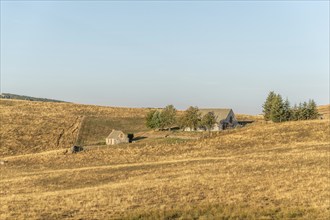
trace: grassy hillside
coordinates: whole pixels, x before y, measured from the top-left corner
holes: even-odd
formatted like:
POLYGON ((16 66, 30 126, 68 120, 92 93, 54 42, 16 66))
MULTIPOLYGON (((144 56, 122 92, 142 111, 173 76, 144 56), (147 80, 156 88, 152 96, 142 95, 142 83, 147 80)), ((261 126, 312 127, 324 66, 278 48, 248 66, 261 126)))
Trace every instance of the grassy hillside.
POLYGON ((78 144, 83 145, 94 145, 105 144, 105 137, 107 137, 113 129, 125 131, 123 132, 127 133, 134 133, 146 131, 148 130, 145 124, 145 118, 140 116, 138 117, 116 118, 107 116, 100 116, 98 117, 88 117, 84 118, 79 136, 78 144))
POLYGON ((135 219, 286 219, 327 219, 330 214, 330 181, 329 164, 330 136, 329 120, 259 124, 251 125, 245 128, 222 132, 210 138, 180 142, 152 142, 125 144, 107 148, 95 148, 76 154, 67 154, 61 150, 3 158, 8 162, 0 167, 1 176, 0 185, 0 219, 116 219, 120 218, 135 219))
POLYGON ((263 115, 253 115, 239 114, 235 114, 237 120, 240 121, 252 121, 257 122, 264 121, 263 115))
POLYGON ((97 132, 101 135, 96 136, 97 141, 101 140, 101 137, 105 138, 111 128, 117 128, 118 123, 122 125, 118 128, 125 128, 125 126, 131 124, 135 126, 128 126, 136 129, 140 129, 144 126, 142 118, 144 117, 147 110, 143 109, 124 108, 104 107, 88 105, 81 105, 69 103, 36 102, 26 101, 0 99, 0 107, 1 113, 0 117, 1 123, 0 128, 0 140, 1 146, 0 151, 0 155, 11 155, 37 152, 41 152, 45 150, 51 150, 64 148, 68 148, 76 143, 77 138, 82 119, 86 118, 86 122, 91 122, 93 129, 87 126, 86 137, 88 141, 91 134, 97 132), (95 121, 101 121, 100 125, 95 125, 95 121), (102 127, 103 119, 106 124, 102 127), (111 125, 112 121, 115 124, 111 125), (94 119, 99 118, 100 120, 94 119))
POLYGON ((328 105, 319 106, 318 109, 319 112, 324 119, 330 119, 330 104, 328 105))

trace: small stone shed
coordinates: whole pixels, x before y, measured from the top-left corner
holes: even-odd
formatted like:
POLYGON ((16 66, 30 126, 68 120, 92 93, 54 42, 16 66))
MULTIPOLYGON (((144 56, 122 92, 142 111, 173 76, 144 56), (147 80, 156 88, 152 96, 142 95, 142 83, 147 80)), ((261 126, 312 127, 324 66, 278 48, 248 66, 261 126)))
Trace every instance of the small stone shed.
POLYGON ((106 144, 109 145, 113 145, 121 143, 129 143, 129 139, 127 135, 123 132, 118 130, 112 130, 112 131, 106 139, 106 144))

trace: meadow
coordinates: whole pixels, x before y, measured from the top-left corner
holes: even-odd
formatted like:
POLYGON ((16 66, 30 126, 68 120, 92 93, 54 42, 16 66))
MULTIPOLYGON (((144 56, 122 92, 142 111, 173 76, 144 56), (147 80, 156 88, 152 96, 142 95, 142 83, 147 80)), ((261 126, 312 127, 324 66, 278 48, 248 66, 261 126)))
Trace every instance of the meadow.
MULTIPOLYGON (((0 99, 0 107, 1 113, 0 118, 1 122, 0 127, 0 140, 1 142, 0 155, 14 155, 28 153, 34 153, 63 148, 68 148, 73 145, 78 141, 81 141, 79 133, 81 127, 84 121, 92 121, 96 118, 102 118, 106 122, 110 120, 118 123, 112 126, 117 127, 119 121, 127 121, 132 118, 141 122, 145 116, 147 109, 108 107, 89 105, 81 105, 70 103, 62 103, 42 102, 28 101, 0 99)), ((109 135, 99 129, 103 141, 104 137, 102 135, 109 135)), ((113 128, 105 126, 107 132, 113 128)), ((134 122, 126 127, 134 127, 134 122)), ((87 141, 90 136, 86 135, 87 141)), ((91 142, 94 141, 92 137, 91 142)), ((90 132, 96 132, 94 130, 90 132)))
POLYGON ((20 101, 1 101, 2 119, 6 118, 1 129, 1 144, 0 159, 7 162, 0 166, 1 177, 0 182, 0 219, 327 219, 330 215, 330 127, 329 120, 320 120, 277 123, 258 122, 242 128, 213 133, 211 137, 201 136, 196 140, 192 139, 182 140, 178 138, 147 138, 131 144, 123 144, 109 147, 98 145, 76 154, 68 154, 66 146, 78 136, 90 142, 98 142, 100 138, 94 137, 102 131, 102 126, 110 127, 114 125, 126 128, 132 123, 131 131, 145 133, 140 117, 144 117, 146 109, 126 109, 79 105, 64 103, 35 103, 20 101), (77 117, 90 117, 91 122, 86 124, 87 129, 81 129, 79 124, 74 138, 67 134, 77 117), (67 132, 59 146, 53 143, 56 138, 52 133, 58 125, 67 132), (35 137, 37 131, 40 136, 38 140, 44 139, 45 146, 27 136, 35 137), (45 131, 38 126, 49 121, 46 126, 51 130, 45 131), (111 116, 101 123, 98 119, 111 116), (28 143, 22 146, 20 141, 28 143), (29 147, 37 146, 32 151, 29 147), (22 134, 22 139, 17 138, 22 134))

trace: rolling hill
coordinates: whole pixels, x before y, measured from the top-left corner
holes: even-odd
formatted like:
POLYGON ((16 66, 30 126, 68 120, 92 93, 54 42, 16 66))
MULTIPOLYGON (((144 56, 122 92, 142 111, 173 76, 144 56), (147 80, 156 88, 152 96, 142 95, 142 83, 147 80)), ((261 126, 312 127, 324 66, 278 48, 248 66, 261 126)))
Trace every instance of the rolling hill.
POLYGON ((148 139, 139 142, 108 147, 92 147, 75 155, 66 152, 67 146, 73 143, 78 136, 88 142, 98 142, 102 129, 114 125, 133 131, 143 131, 142 119, 147 109, 114 108, 64 103, 48 103, 5 100, 1 100, 1 118, 5 123, 1 125, 1 158, 4 162, 0 167, 0 219, 327 219, 330 214, 330 181, 329 166, 330 132, 329 120, 321 120, 275 123, 255 123, 243 128, 214 133, 211 137, 194 140, 179 141, 171 138, 162 138, 148 139), (88 127, 79 131, 79 124, 88 127), (58 145, 54 144, 63 132, 58 145))
POLYGON ((326 105, 318 106, 318 112, 320 113, 322 118, 326 119, 330 119, 330 104, 326 105))
POLYGON ((1 93, 0 96, 1 99, 5 99, 22 100, 32 101, 47 102, 66 102, 64 101, 56 100, 54 99, 40 98, 28 96, 14 94, 8 93, 1 93))
POLYGON ((15 100, 0 99, 1 118, 0 133, 0 138, 1 142, 0 155, 12 155, 45 151, 70 147, 78 142, 101 142, 108 135, 112 128, 118 128, 128 131, 143 130, 144 126, 144 119, 147 109, 104 107, 89 105, 83 105, 68 103, 38 102, 15 100), (83 124, 84 129, 81 133, 86 134, 85 139, 77 137, 83 121, 88 122, 83 124), (96 131, 96 137, 92 136, 96 131), (102 123, 94 123, 98 122, 102 121, 102 123), (94 126, 91 130, 90 126, 94 126))

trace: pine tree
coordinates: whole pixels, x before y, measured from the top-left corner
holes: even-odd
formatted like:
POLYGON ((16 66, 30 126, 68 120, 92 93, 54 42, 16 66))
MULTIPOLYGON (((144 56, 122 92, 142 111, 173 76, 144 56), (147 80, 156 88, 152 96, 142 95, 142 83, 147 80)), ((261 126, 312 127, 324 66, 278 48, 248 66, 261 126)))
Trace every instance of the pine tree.
POLYGON ((297 105, 295 104, 293 108, 291 108, 291 113, 290 120, 296 121, 299 120, 299 110, 297 105))
POLYGON ((270 114, 271 116, 271 111, 274 99, 275 99, 276 95, 274 91, 270 91, 272 92, 269 92, 268 96, 265 102, 262 107, 263 107, 264 119, 267 120, 271 120, 270 114))
POLYGON ((290 121, 292 116, 292 110, 290 106, 290 103, 288 99, 286 99, 283 104, 283 120, 281 121, 290 121))
POLYGON ((274 122, 280 122, 284 121, 285 116, 284 115, 284 105, 283 100, 281 96, 282 95, 276 95, 274 99, 273 97, 273 100, 270 113, 270 120, 272 120, 274 122))
POLYGON ((318 109, 317 111, 317 106, 314 100, 311 99, 307 104, 308 119, 317 119, 319 116, 318 109))
POLYGON ((304 103, 300 104, 301 108, 300 112, 300 116, 301 120, 307 120, 309 117, 308 105, 307 102, 302 102, 304 103))
POLYGON ((287 98, 284 102, 281 95, 275 93, 271 91, 268 96, 263 106, 263 111, 265 120, 271 120, 274 122, 281 122, 295 120, 301 120, 318 119, 319 115, 316 104, 314 100, 309 100, 307 104, 307 102, 299 103, 299 105, 295 105, 291 109, 289 100, 287 98))

